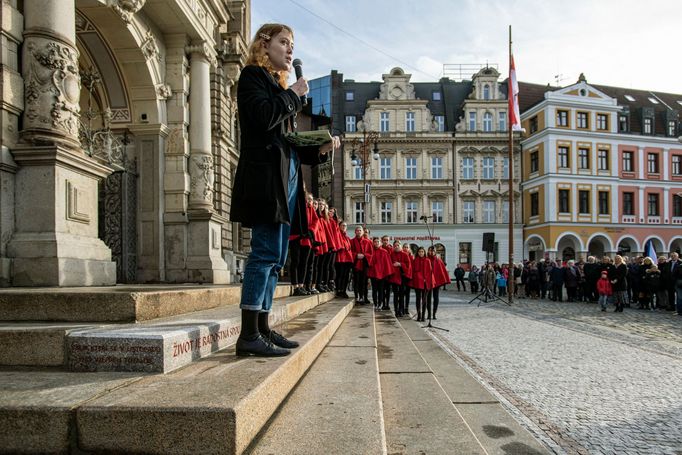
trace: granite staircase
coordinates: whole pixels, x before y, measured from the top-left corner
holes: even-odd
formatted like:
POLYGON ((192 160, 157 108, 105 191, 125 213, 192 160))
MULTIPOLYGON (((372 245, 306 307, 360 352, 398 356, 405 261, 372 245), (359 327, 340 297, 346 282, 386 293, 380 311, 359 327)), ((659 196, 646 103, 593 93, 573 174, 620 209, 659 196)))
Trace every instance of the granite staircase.
MULTIPOLYGON (((294 298, 285 296, 290 290, 282 286, 273 309, 273 321, 285 335, 298 340, 302 345, 284 358, 237 358, 229 334, 239 312, 235 301, 226 305, 225 297, 192 307, 196 310, 185 315, 161 303, 163 296, 127 296, 130 320, 85 321, 64 328, 54 321, 43 323, 58 326, 54 344, 61 343, 63 360, 50 367, 36 364, 27 366, 10 365, 0 368, 0 453, 289 454, 382 454, 387 453, 482 454, 543 454, 549 452, 509 415, 499 402, 447 354, 415 320, 397 319, 387 312, 376 313, 368 306, 354 306, 352 300, 334 299, 329 295, 294 298), (129 342, 116 344, 116 334, 127 340, 136 333, 135 346, 159 347, 161 352, 119 349, 125 356, 152 355, 175 358, 166 347, 179 345, 178 331, 185 334, 190 360, 169 362, 153 361, 143 369, 108 353, 109 361, 72 362, 76 342, 83 346, 134 346, 129 342), (227 339, 213 340, 210 336, 227 329, 227 339), (145 336, 156 341, 144 345, 145 336)), ((98 359, 100 348, 92 348, 92 359, 98 359)))

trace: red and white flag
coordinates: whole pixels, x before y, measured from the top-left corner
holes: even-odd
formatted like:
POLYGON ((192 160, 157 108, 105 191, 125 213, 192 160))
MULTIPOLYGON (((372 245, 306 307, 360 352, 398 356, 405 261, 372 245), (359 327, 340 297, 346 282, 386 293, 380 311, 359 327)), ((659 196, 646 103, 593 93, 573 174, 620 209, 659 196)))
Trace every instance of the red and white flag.
POLYGON ((508 85, 508 102, 509 120, 511 131, 522 131, 519 109, 519 99, 518 101, 519 91, 513 55, 510 52, 510 61, 508 85))

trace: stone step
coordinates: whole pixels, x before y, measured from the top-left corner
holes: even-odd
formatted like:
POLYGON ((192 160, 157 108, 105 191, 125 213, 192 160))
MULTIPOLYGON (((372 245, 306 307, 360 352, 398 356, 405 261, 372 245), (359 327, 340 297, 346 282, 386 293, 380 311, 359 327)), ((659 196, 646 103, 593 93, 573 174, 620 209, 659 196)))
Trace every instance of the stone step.
POLYGON ((55 371, 0 371, 0 453, 84 453, 208 454, 215 453, 239 454, 244 450, 319 355, 353 307, 352 301, 336 299, 302 314, 280 329, 283 334, 302 343, 290 356, 278 358, 237 358, 232 347, 166 375, 150 375, 120 372, 100 372, 90 373, 55 371))
POLYGON ((410 338, 403 329, 400 322, 389 312, 382 312, 376 314, 376 323, 379 367, 388 453, 419 453, 486 454, 485 450, 455 407, 410 338))
POLYGON ((76 419, 80 449, 93 452, 162 454, 175 453, 214 453, 241 454, 305 373, 327 344, 352 308, 352 301, 336 299, 309 311, 290 322, 282 333, 302 343, 290 356, 280 358, 240 359, 229 349, 193 363, 187 367, 167 375, 156 375, 117 389, 90 401, 79 408, 76 419))
MULTIPOLYGON (((67 368, 73 371, 132 371, 168 373, 201 358, 206 357, 235 343, 241 328, 241 310, 236 304, 142 323, 73 330, 66 335, 67 368)), ((334 298, 332 292, 303 297, 275 298, 270 316, 270 325, 275 326, 285 324, 293 318, 313 308, 334 298)))
POLYGON ((264 455, 278 453, 294 453, 300 455, 365 453, 370 454, 386 454, 381 395, 379 385, 376 342, 373 309, 368 305, 355 307, 350 313, 330 342, 266 427, 247 451, 251 455, 264 455))
POLYGON ((521 454, 526 455, 548 455, 553 452, 549 450, 541 443, 506 410, 497 398, 457 362, 455 358, 438 343, 437 329, 429 329, 437 332, 435 337, 422 328, 423 324, 410 320, 401 320, 400 324, 430 369, 446 395, 488 454, 497 455, 521 454))
MULTIPOLYGON (((65 288, 13 288, 0 290, 0 321, 58 321, 70 323, 81 322, 89 323, 98 322, 131 322, 144 321, 214 308, 226 305, 239 303, 241 292, 241 285, 118 285, 109 287, 65 288)), ((275 297, 284 297, 291 294, 291 285, 282 284, 277 287, 275 297)))

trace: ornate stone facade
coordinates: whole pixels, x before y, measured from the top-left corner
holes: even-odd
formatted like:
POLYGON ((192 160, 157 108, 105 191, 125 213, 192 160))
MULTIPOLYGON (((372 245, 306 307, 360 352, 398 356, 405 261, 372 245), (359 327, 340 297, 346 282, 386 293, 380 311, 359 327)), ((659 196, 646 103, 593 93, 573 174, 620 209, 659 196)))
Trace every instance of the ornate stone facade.
POLYGON ((2 89, 2 152, 0 159, 0 285, 85 285, 121 282, 196 282, 225 283, 234 279, 238 261, 245 257, 244 231, 228 222, 230 182, 238 159, 235 91, 234 85, 244 64, 250 29, 250 1, 150 2, 143 0, 108 0, 104 2, 61 0, 57 2, 2 2, 3 32, 3 66, 11 70, 2 89), (44 212, 31 213, 30 197, 48 201, 44 212), (38 175, 50 175, 47 187, 33 188, 38 175), (81 85, 81 74, 96 75, 96 84, 81 85), (71 272, 83 267, 93 270, 86 280, 71 272), (55 238, 57 256, 47 255, 49 238, 55 238), (32 260, 41 266, 21 269, 32 260), (22 68, 18 68, 18 52, 23 52, 22 68), (19 117, 23 117, 22 132, 18 131, 19 117))

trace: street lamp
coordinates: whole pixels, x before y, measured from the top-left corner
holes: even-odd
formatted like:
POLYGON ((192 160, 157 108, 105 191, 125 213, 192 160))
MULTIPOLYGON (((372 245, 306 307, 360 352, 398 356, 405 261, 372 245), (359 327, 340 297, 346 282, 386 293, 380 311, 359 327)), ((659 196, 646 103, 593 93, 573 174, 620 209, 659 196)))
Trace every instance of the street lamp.
POLYGON ((367 182, 367 173, 371 167, 369 158, 371 150, 372 157, 375 161, 379 159, 378 137, 378 133, 374 131, 368 131, 362 128, 362 138, 354 138, 350 141, 351 149, 351 162, 352 166, 361 168, 363 183, 363 190, 364 194, 363 203, 363 226, 365 226, 369 215, 367 209, 369 200, 369 190, 367 182))

